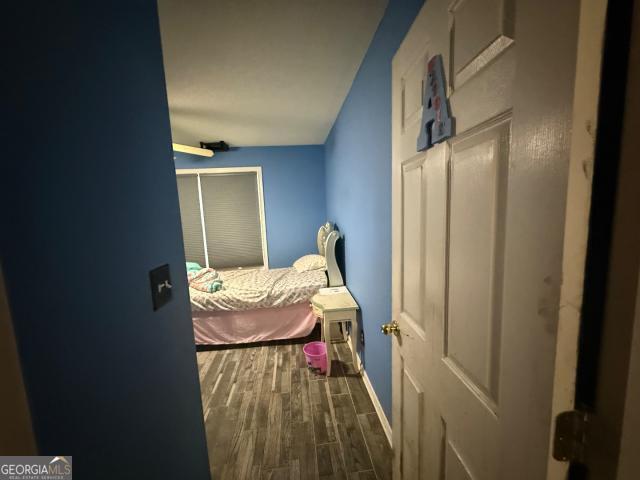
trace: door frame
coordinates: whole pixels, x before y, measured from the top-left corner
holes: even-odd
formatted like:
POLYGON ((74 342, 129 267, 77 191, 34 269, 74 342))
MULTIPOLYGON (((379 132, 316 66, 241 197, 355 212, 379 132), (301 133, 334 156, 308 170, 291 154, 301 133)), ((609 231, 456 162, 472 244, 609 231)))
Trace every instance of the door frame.
POLYGON ((3 385, 3 392, 0 396, 0 423, 3 427, 0 431, 0 454, 5 455, 38 455, 37 444, 32 425, 29 401, 22 374, 22 366, 15 338, 12 318, 9 306, 9 300, 6 292, 2 268, 0 264, 0 375, 3 385))
MULTIPOLYGON (((601 91, 600 126, 597 133, 592 208, 590 214, 590 230, 585 281, 585 295, 580 336, 575 402, 577 407, 591 414, 586 440, 585 465, 572 464, 570 478, 615 478, 626 471, 618 471, 625 422, 632 420, 631 404, 626 404, 629 382, 634 385, 639 379, 629 377, 634 327, 640 328, 636 321, 638 304, 638 274, 640 267, 640 226, 637 213, 640 208, 640 168, 637 162, 637 152, 640 147, 637 132, 640 127, 640 100, 637 87, 640 81, 640 4, 631 2, 610 2, 608 6, 601 91)), ((639 375, 635 368, 631 373, 639 375)), ((625 461, 631 461, 630 454, 625 461)))
POLYGON ((566 205, 560 298, 553 393, 547 476, 548 480, 565 480, 569 464, 554 459, 552 454, 556 418, 559 413, 575 409, 575 387, 578 358, 578 342, 580 329, 589 233, 589 213, 591 208, 596 134, 598 130, 598 114, 603 56, 594 54, 603 50, 607 6, 608 0, 581 0, 579 21, 572 121, 572 129, 566 205))

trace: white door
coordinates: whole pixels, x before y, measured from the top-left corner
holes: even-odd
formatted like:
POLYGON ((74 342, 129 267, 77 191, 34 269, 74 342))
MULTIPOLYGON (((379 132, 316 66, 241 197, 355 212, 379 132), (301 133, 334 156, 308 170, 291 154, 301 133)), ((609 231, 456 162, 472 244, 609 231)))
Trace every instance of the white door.
POLYGON ((392 134, 393 138, 393 319, 399 323, 400 334, 393 338, 393 435, 395 479, 544 480, 548 459, 561 276, 579 2, 575 0, 428 0, 393 60, 392 134), (421 125, 426 64, 435 54, 442 54, 452 115, 455 119, 455 136, 423 152, 416 152, 416 141, 421 125))

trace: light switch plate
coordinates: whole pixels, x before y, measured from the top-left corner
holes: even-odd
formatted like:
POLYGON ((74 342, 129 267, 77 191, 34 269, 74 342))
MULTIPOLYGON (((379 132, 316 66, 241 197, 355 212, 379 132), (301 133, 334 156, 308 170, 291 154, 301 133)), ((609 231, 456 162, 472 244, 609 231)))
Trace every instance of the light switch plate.
POLYGON ((153 310, 156 311, 172 299, 172 286, 170 276, 169 264, 165 264, 150 271, 149 273, 151 290, 153 305, 153 310))

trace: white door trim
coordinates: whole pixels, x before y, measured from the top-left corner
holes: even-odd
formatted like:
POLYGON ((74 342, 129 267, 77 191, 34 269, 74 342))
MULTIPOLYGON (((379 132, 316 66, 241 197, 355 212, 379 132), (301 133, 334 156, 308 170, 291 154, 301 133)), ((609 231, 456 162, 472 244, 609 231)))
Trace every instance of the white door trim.
POLYGON ((552 458, 553 437, 555 432, 555 418, 560 412, 574 409, 575 385, 578 351, 578 341, 582 303, 592 188, 592 180, 598 112, 602 56, 593 52, 602 52, 606 16, 607 0, 581 0, 573 112, 571 142, 564 235, 562 279, 556 348, 556 356, 548 462, 547 480, 561 480, 566 478, 568 467, 567 462, 559 462, 552 458))

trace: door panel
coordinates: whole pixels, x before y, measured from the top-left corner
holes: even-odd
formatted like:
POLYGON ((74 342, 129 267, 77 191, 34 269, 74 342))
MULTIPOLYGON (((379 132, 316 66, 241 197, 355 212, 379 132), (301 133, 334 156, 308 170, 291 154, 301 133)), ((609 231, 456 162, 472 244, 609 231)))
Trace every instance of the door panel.
POLYGON ((423 431, 421 427, 422 422, 424 399, 422 388, 414 379, 406 368, 402 373, 403 397, 405 400, 405 405, 403 410, 402 427, 404 432, 402 437, 403 445, 402 451, 405 452, 402 459, 402 472, 408 478, 421 478, 421 458, 420 451, 423 442, 421 438, 423 431))
POLYGON ((402 290, 403 294, 402 301, 402 313, 420 329, 424 329, 423 323, 422 306, 423 268, 422 264, 423 258, 423 187, 422 182, 423 172, 422 163, 413 163, 403 166, 402 172, 403 194, 403 232, 402 263, 403 267, 402 290))
POLYGON ((451 109, 455 118, 456 128, 456 133, 460 134, 473 128, 510 110, 513 104, 513 81, 516 71, 516 61, 517 45, 513 45, 492 62, 491 66, 481 70, 474 75, 472 80, 457 88, 450 98, 451 109))
POLYGON ((413 127, 421 120, 423 99, 424 95, 423 81, 427 70, 427 51, 425 47, 425 50, 410 67, 403 77, 402 82, 402 130, 413 127))
POLYGON ((457 367, 457 375, 465 377, 465 382, 484 393, 491 403, 491 410, 495 411, 498 399, 501 325, 502 269, 505 199, 509 144, 509 123, 504 121, 462 140, 457 139, 453 144, 451 157, 450 204, 449 223, 448 308, 444 354, 446 360, 457 367))
MULTIPOLYGON (((425 43, 416 49, 415 57, 411 63, 407 65, 405 70, 398 80, 401 90, 401 94, 399 98, 401 113, 400 131, 399 140, 399 148, 403 151, 402 158, 406 161, 416 157, 416 140, 419 130, 422 117, 422 109, 424 98, 424 80, 427 69, 427 63, 432 53, 429 43, 425 43)), ((424 159, 424 155, 417 157, 424 159)))
POLYGON ((452 24, 451 35, 452 49, 451 54, 453 59, 452 66, 453 85, 457 88, 477 73, 499 55, 513 43, 514 29, 513 0, 461 0, 453 4, 451 8, 451 20, 452 24))
POLYGON ((473 480, 473 477, 465 465, 457 450, 450 441, 447 440, 445 454, 445 478, 448 480, 473 480))
POLYGON ((553 69, 531 51, 532 38, 518 39, 523 23, 539 42, 571 42, 576 33, 567 19, 577 13, 577 2, 553 15, 561 15, 568 27, 554 38, 540 37, 547 33, 545 22, 535 24, 514 15, 546 2, 551 0, 428 0, 393 60, 392 93, 393 158, 392 163, 392 316, 400 325, 400 336, 393 339, 393 409, 394 479, 462 480, 541 479, 547 462, 553 373, 548 356, 556 334, 559 284, 552 280, 563 259, 561 235, 548 233, 562 230, 566 186, 560 188, 568 157, 568 146, 561 143, 570 121, 571 95, 564 90, 565 98, 550 100, 547 90, 572 79, 574 64, 570 50, 564 49, 562 66, 554 56, 553 69), (423 152, 416 152, 416 140, 421 126, 424 76, 428 60, 440 53, 448 76, 448 91, 456 136, 423 152), (536 134, 520 127, 529 121, 529 105, 539 111, 547 109, 546 125, 555 127, 536 134), (522 76, 523 62, 529 72, 532 63, 537 66, 537 76, 522 76), (514 152, 525 151, 531 160, 525 165, 514 152), (554 273, 548 277, 542 274, 545 268, 554 273), (516 457, 524 467, 518 469, 516 457))

